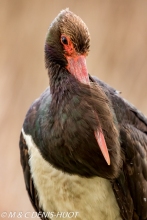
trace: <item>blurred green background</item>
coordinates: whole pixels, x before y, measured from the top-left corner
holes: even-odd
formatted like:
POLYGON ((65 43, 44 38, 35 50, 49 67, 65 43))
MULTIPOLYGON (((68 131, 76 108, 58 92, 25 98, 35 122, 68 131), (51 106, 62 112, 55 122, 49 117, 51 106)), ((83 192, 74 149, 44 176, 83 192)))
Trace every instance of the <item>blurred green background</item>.
POLYGON ((25 188, 22 172, 19 160, 19 135, 26 112, 32 102, 48 85, 48 78, 44 63, 44 43, 48 27, 52 21, 62 9, 68 8, 81 17, 87 25, 91 34, 91 49, 87 61, 88 70, 93 75, 95 75, 115 88, 122 92, 122 96, 132 103, 145 114, 147 114, 147 19, 147 0, 137 1, 132 0, 126 1, 110 0, 106 1, 100 0, 88 0, 84 1, 74 0, 9 0, 1 1, 0 2, 0 101, 0 190, 0 213, 3 211, 22 211, 24 212, 33 210, 28 198, 25 188))

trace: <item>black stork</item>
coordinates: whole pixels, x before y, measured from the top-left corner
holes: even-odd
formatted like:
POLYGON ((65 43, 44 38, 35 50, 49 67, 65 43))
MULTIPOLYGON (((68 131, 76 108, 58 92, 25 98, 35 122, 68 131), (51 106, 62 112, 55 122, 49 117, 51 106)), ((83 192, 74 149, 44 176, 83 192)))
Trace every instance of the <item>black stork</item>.
POLYGON ((88 54, 90 45, 90 39, 88 29, 84 22, 76 15, 67 9, 60 12, 58 16, 53 21, 49 28, 45 43, 45 61, 50 81, 50 85, 42 94, 39 98, 34 101, 27 113, 23 126, 20 138, 20 148, 21 162, 27 191, 33 206, 38 213, 47 213, 52 212, 52 215, 40 215, 40 219, 66 219, 61 215, 70 212, 77 213, 76 220, 147 220, 147 118, 134 107, 121 97, 118 92, 95 77, 88 74, 85 58, 88 54), (59 217, 56 215, 60 212, 59 217))

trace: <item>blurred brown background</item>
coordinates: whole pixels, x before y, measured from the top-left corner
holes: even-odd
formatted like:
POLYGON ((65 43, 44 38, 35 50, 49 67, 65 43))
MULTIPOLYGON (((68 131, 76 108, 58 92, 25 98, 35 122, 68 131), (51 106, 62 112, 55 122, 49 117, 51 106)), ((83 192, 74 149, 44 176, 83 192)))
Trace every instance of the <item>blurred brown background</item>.
POLYGON ((103 80, 123 93, 121 94, 143 112, 147 115, 147 19, 147 0, 137 1, 126 1, 110 0, 106 1, 98 0, 89 0, 85 1, 71 0, 20 0, 6 0, 0 2, 0 101, 0 190, 0 213, 3 211, 22 211, 24 212, 33 210, 26 193, 19 158, 19 149, 18 145, 20 132, 26 112, 32 102, 48 85, 48 81, 47 72, 44 66, 44 42, 47 30, 51 22, 61 10, 67 7, 81 17, 85 22, 89 28, 91 35, 91 50, 87 62, 89 72, 103 80))

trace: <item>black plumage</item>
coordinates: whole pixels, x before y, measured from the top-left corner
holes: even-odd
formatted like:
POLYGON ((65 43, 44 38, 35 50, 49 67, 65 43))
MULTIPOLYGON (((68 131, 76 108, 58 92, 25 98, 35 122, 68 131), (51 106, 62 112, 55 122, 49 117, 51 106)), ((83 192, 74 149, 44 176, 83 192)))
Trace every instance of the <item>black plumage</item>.
MULTIPOLYGON (((51 26, 48 33, 45 46, 45 59, 50 81, 50 86, 31 106, 26 116, 23 127, 25 133, 30 135, 39 151, 44 159, 57 169, 72 175, 77 175, 89 178, 97 176, 108 179, 111 183, 120 211, 123 220, 147 220, 147 120, 136 108, 120 97, 117 91, 107 85, 95 77, 89 75, 87 83, 79 80, 73 73, 75 69, 68 67, 70 63, 69 57, 88 54, 89 48, 89 34, 87 28, 81 19, 68 10, 63 10, 54 21, 51 26), (97 129, 103 133, 107 145, 110 158, 110 165, 107 164, 98 146, 94 133, 97 129)), ((30 169, 29 158, 30 157, 27 145, 21 133, 20 142, 21 163, 23 168, 26 187, 33 206, 37 212, 42 211, 42 207, 40 205, 37 191, 35 187, 30 169)), ((41 219, 47 219, 42 216, 41 219)))

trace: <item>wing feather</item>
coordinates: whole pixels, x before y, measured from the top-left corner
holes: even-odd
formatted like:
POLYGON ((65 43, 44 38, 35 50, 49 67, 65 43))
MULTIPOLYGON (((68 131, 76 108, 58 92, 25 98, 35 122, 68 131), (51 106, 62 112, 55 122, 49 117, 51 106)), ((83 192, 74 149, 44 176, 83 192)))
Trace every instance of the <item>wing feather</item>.
POLYGON ((123 165, 120 174, 118 178, 112 181, 112 185, 117 201, 118 202, 123 220, 147 220, 147 118, 131 104, 122 98, 115 89, 112 88, 95 77, 94 78, 90 76, 91 81, 96 82, 102 87, 106 94, 112 102, 112 106, 116 115, 116 116, 120 130, 120 138, 122 151, 124 156, 123 161, 123 165))
POLYGON ((121 131, 122 147, 124 151, 126 157, 124 165, 124 171, 128 184, 131 196, 133 200, 134 208, 134 212, 142 219, 147 219, 147 135, 139 130, 133 126, 129 124, 125 124, 125 125, 121 127, 121 131))

